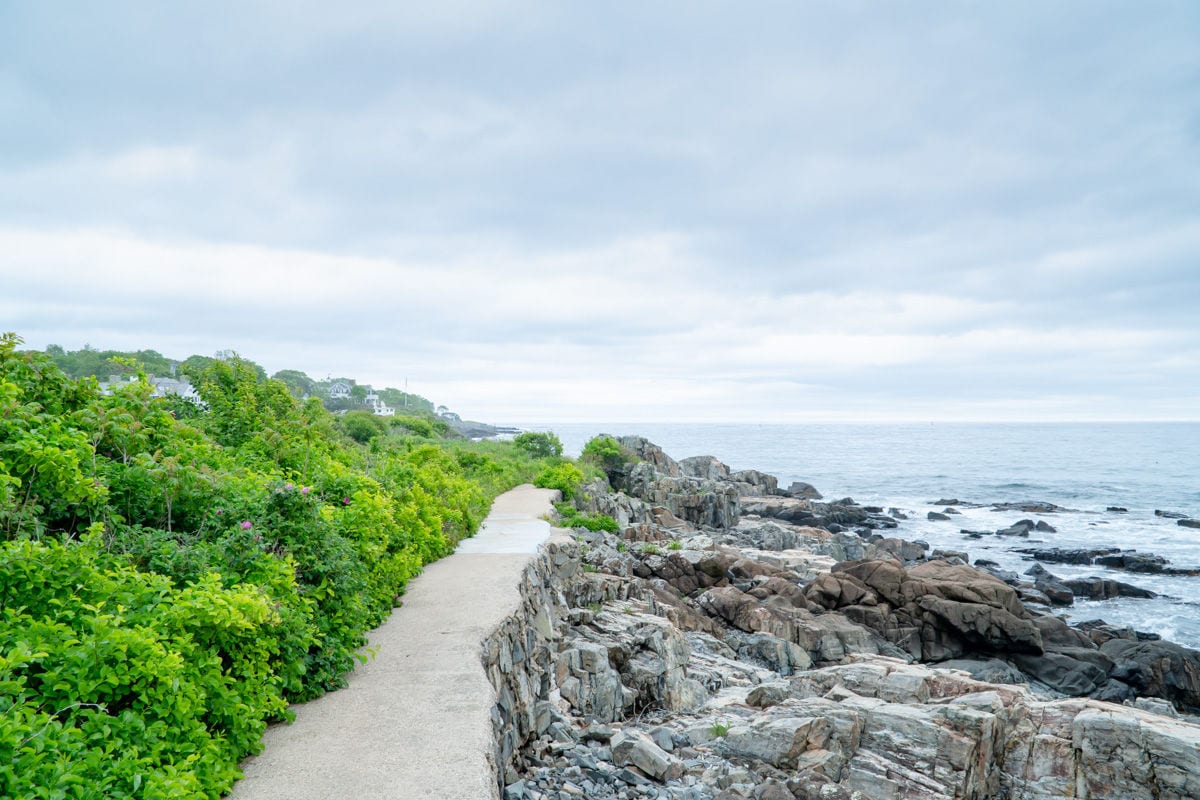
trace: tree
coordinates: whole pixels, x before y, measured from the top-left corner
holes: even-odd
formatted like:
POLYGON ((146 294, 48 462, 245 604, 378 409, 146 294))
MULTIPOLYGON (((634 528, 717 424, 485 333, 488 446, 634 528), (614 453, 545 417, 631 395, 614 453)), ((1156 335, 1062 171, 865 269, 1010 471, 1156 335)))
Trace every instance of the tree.
POLYGON ((295 397, 300 398, 313 395, 316 389, 316 382, 305 373, 298 370, 287 369, 278 371, 272 376, 273 379, 283 382, 295 397))
POLYGON ((513 441, 514 445, 528 453, 532 458, 544 458, 561 456, 563 451, 563 445, 557 436, 551 432, 526 432, 515 437, 513 441))
POLYGON ((360 410, 358 411, 350 411, 341 418, 341 426, 350 437, 361 443, 366 443, 376 436, 385 432, 387 428, 386 423, 380 418, 368 411, 360 410))

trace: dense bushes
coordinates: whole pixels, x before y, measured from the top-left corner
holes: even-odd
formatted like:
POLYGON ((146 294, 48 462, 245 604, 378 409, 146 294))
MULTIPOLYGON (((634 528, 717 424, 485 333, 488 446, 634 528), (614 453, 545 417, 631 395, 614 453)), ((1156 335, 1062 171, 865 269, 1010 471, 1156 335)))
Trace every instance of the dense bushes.
POLYGON ((513 439, 513 444, 533 457, 539 458, 560 457, 563 452, 563 446, 560 440, 555 434, 548 432, 526 432, 518 435, 513 439))
POLYGON ((569 461, 548 466, 539 473, 534 480, 535 485, 542 488, 560 489, 564 499, 569 500, 573 498, 577 487, 584 479, 584 473, 569 461))
POLYGON ((599 513, 589 514, 580 511, 567 501, 562 501, 554 505, 558 514, 558 520, 554 523, 560 527, 575 528, 582 528, 592 531, 604 531, 614 533, 618 532, 619 526, 615 519, 608 515, 599 513))
POLYGON ((135 381, 103 396, 93 379, 69 379, 42 353, 17 351, 19 339, 7 334, 0 342, 0 796, 8 798, 213 798, 230 788, 238 760, 257 749, 266 722, 286 714, 286 705, 341 685, 367 630, 385 618, 412 575, 476 531, 494 495, 542 473, 570 477, 567 464, 506 443, 441 442, 423 417, 398 426, 337 420, 315 400, 302 404, 278 381, 265 380, 254 366, 235 360, 197 360, 190 374, 207 408, 152 398, 150 384, 135 381))

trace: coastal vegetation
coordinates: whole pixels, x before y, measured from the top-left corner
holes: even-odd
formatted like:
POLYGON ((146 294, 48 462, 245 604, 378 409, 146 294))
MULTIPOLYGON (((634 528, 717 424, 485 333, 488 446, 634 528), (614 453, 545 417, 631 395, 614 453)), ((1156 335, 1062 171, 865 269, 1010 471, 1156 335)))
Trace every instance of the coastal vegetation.
MULTIPOLYGON (((118 377, 136 376, 138 369, 151 376, 179 375, 189 377, 201 372, 215 361, 227 360, 234 355, 231 351, 223 351, 213 356, 192 355, 184 359, 174 359, 152 349, 134 351, 98 350, 88 345, 78 350, 70 351, 51 343, 45 352, 65 375, 72 378, 95 377, 99 382, 118 377)), ((331 411, 347 411, 361 408, 368 394, 368 388, 347 377, 315 379, 300 370, 282 369, 269 376, 282 384, 298 399, 317 398, 331 411), (343 397, 330 389, 342 383, 348 388, 349 396, 343 397)), ((402 414, 434 415, 435 405, 427 398, 391 387, 374 390, 380 401, 402 414)), ((266 370, 255 362, 239 357, 239 361, 252 369, 261 380, 268 377, 266 370)))
POLYGON ((585 513, 580 511, 570 502, 565 500, 554 504, 558 517, 556 524, 561 527, 572 528, 582 528, 593 532, 602 531, 614 533, 620 529, 613 517, 600 513, 585 513))
POLYGON ((216 798, 231 787, 241 758, 257 750, 267 722, 288 717, 287 705, 337 688, 360 655, 366 632, 386 617, 413 576, 476 531, 496 494, 537 477, 560 483, 575 474, 550 435, 516 443, 463 441, 432 413, 382 418, 360 410, 336 417, 295 373, 268 379, 262 368, 233 354, 181 364, 200 397, 198 404, 177 396, 155 397, 145 369, 162 370, 153 350, 116 363, 100 352, 20 351, 21 338, 9 333, 0 338, 0 732, 0 796, 19 798, 216 798), (136 376, 106 391, 97 382, 116 366, 136 376))

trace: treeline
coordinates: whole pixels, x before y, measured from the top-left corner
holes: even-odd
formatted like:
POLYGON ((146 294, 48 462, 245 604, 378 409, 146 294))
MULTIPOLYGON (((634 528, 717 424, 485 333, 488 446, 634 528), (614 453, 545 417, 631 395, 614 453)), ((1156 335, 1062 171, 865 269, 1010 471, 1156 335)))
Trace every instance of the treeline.
MULTIPOLYGON (((170 376, 189 377, 204 371, 215 361, 232 359, 235 355, 230 352, 211 357, 194 355, 182 360, 172 359, 155 350, 124 351, 98 350, 86 345, 81 350, 69 351, 59 345, 50 344, 45 351, 63 373, 72 378, 93 377, 102 382, 114 376, 131 376, 139 369, 150 375, 164 377, 170 376)), ((296 398, 318 397, 331 410, 345 410, 361 406, 368 390, 350 378, 313 379, 301 370, 286 369, 275 372, 271 377, 282 382, 296 398), (345 382, 352 387, 351 397, 344 400, 329 397, 329 387, 336 382, 345 382)), ((403 414, 433 413, 435 409, 434 404, 426 398, 391 387, 374 390, 380 400, 403 414)), ((239 359, 243 365, 253 370, 260 379, 267 378, 267 371, 260 365, 247 359, 239 359)))
POLYGON ((258 749, 267 722, 287 716, 286 705, 342 685, 367 632, 391 611, 409 579, 477 530, 495 495, 528 479, 553 486, 582 478, 551 434, 529 434, 514 443, 449 441, 426 419, 384 423, 361 413, 335 417, 314 397, 302 403, 288 387, 241 359, 210 359, 190 372, 204 408, 174 397, 154 398, 146 380, 130 382, 105 396, 94 377, 73 378, 58 366, 55 354, 19 350, 20 338, 5 334, 0 349, 0 798, 217 798, 231 787, 239 760, 258 749))

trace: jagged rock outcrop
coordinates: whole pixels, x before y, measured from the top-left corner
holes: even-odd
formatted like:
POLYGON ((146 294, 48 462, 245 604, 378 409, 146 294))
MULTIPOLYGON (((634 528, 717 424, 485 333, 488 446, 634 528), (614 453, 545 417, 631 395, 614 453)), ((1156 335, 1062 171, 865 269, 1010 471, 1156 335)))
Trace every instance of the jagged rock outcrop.
POLYGON ((787 489, 780 492, 786 496, 802 499, 811 499, 820 500, 824 496, 811 484, 806 482, 794 481, 787 489))
POLYGON ((730 468, 713 456, 694 456, 680 460, 678 463, 682 476, 714 481, 730 479, 730 468))
POLYGON ((680 477, 683 473, 678 463, 663 451, 661 447, 640 436, 625 436, 618 439, 619 444, 628 451, 639 461, 649 464, 653 470, 666 477, 680 477))
POLYGON ((625 493, 651 505, 664 507, 677 517, 695 525, 719 528, 729 528, 735 526, 741 511, 738 491, 731 482, 713 481, 664 474, 648 461, 631 466, 623 472, 617 486, 625 493))
POLYGON ((824 503, 813 500, 781 496, 760 496, 742 498, 742 513, 790 522, 799 525, 822 527, 834 531, 849 527, 854 527, 868 530, 897 527, 896 520, 876 510, 869 510, 846 499, 832 503, 824 503))
POLYGON ((809 584, 805 595, 814 606, 836 611, 873 630, 915 658, 934 662, 977 652, 1024 653, 1042 654, 1043 649, 1040 632, 1012 587, 990 575, 966 566, 934 561, 907 570, 895 561, 877 560, 835 565, 834 571, 809 584))
POLYGON ((1112 639, 1100 645, 1100 651, 1114 662, 1112 676, 1131 686, 1140 695, 1164 698, 1194 713, 1200 713, 1200 652, 1167 641, 1143 641, 1124 639, 1112 639))
POLYGON ((1129 586, 1096 577, 1075 588, 1042 568, 1032 572, 1033 583, 996 568, 1003 579, 966 566, 964 553, 926 561, 926 547, 870 532, 887 523, 880 513, 845 500, 827 504, 770 495, 738 498, 738 483, 715 458, 672 460, 646 440, 624 441, 643 461, 624 471, 623 494, 589 487, 575 500, 583 509, 612 514, 622 525, 619 534, 577 530, 577 541, 545 549, 529 573, 523 614, 491 638, 485 660, 500 697, 495 718, 505 800, 658 797, 673 800, 838 800, 878 798, 1046 800, 1059 797, 1177 800, 1200 797, 1200 729, 1187 714, 1200 710, 1200 653, 1098 621, 1073 627, 1057 617, 1032 611, 1022 602, 1065 591, 1120 592, 1129 586), (720 514, 695 499, 706 484, 723 486, 720 514), (1091 694, 1090 698, 1052 699, 1063 694, 1091 694))

